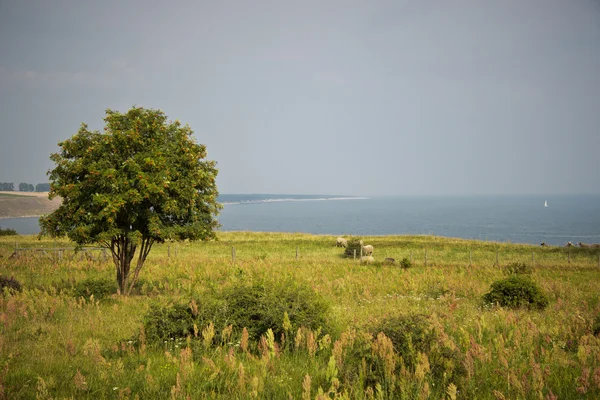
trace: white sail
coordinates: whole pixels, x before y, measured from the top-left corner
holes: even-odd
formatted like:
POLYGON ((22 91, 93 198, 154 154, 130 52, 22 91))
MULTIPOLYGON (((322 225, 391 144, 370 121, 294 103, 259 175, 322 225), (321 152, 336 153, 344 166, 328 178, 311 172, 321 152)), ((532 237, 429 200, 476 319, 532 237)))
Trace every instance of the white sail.
POLYGON ((545 200, 544 207, 548 207, 548 202, 546 201, 545 200))

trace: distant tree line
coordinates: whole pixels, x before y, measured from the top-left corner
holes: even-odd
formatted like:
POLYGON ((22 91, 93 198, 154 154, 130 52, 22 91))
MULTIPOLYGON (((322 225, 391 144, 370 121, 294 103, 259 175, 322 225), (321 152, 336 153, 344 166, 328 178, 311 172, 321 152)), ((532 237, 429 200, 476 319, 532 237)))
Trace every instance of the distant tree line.
POLYGON ((20 183, 19 186, 19 191, 24 192, 33 192, 35 189, 33 185, 32 184, 24 183, 20 183))
MULTIPOLYGON (((50 183, 38 183, 35 187, 31 184, 27 183, 20 183, 18 187, 20 192, 48 192, 50 189, 50 183)), ((15 191, 14 184, 13 182, 0 182, 0 191, 15 191)))

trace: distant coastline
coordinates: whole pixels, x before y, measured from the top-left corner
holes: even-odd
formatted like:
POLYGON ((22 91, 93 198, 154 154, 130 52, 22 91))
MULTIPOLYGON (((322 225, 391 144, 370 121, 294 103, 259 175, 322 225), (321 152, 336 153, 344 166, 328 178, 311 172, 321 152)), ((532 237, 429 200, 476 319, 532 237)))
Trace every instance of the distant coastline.
POLYGON ((0 191, 0 220, 18 218, 26 218, 39 217, 51 213, 61 205, 61 198, 56 197, 51 200, 48 197, 48 192, 24 192, 0 191))
POLYGON ((252 204, 263 203, 288 202, 319 201, 330 201, 353 200, 366 200, 370 197, 356 196, 332 195, 286 195, 258 194, 249 195, 235 194, 228 194, 226 195, 222 195, 218 200, 221 204, 226 205, 252 204))

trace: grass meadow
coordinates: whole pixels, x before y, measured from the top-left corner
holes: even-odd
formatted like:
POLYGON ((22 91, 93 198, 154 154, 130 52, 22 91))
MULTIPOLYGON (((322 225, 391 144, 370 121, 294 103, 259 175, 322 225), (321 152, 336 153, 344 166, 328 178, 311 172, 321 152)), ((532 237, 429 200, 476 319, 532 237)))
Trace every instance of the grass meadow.
POLYGON ((0 275, 17 279, 22 284, 22 291, 5 290, 0 299, 0 398, 15 399, 377 399, 559 399, 600 398, 600 338, 592 334, 599 311, 600 275, 598 251, 475 241, 426 236, 363 236, 365 243, 374 245, 375 265, 363 265, 342 256, 343 249, 335 247, 334 236, 276 233, 220 232, 217 241, 155 245, 141 273, 136 293, 128 297, 83 295, 76 290, 80 282, 115 281, 113 262, 64 256, 59 260, 41 252, 25 252, 18 258, 10 258, 17 242, 20 248, 67 247, 71 243, 28 236, 0 237, 0 275), (219 315, 188 332, 186 337, 150 342, 145 326, 152 308, 181 304, 193 311, 204 304, 217 304, 224 289, 248 285, 278 286, 285 282, 307 288, 327 306, 327 329, 292 326, 281 313, 280 337, 269 330, 259 338, 249 337, 247 330, 225 324, 219 315), (550 303, 545 309, 510 309, 482 304, 482 297, 494 282, 506 277, 502 267, 517 262, 530 265, 532 278, 547 295, 550 303), (426 326, 397 324, 397 335, 404 329, 415 331, 401 353, 386 335, 375 331, 387 321, 414 315, 423 316, 426 326), (402 268, 381 263, 387 257, 412 260, 412 268, 402 268))

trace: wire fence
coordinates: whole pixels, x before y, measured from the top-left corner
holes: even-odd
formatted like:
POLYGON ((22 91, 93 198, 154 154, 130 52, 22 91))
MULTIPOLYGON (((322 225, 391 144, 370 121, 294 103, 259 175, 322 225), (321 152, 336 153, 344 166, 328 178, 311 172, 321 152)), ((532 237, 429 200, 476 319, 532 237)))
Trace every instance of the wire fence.
MULTIPOLYGON (((555 248, 545 247, 528 251, 521 249, 517 251, 508 249, 504 250, 500 249, 493 250, 478 248, 442 250, 434 248, 408 249, 400 247, 392 248, 388 246, 378 252, 376 248, 371 262, 398 265, 407 262, 411 265, 432 266, 454 265, 473 266, 500 266, 512 263, 524 263, 536 266, 549 266, 574 265, 597 266, 600 270, 600 248, 555 248)), ((21 247, 15 242, 15 247, 10 259, 16 259, 24 257, 33 258, 44 258, 55 261, 72 260, 109 261, 110 250, 102 247, 21 247)), ((259 258, 276 257, 280 259, 291 260, 298 260, 316 257, 323 259, 323 252, 321 247, 318 251, 310 251, 315 248, 303 248, 299 246, 291 247, 285 251, 280 250, 270 255, 262 249, 259 258)), ((205 257, 214 257, 226 260, 229 256, 232 265, 239 261, 246 261, 250 258, 257 258, 256 251, 241 246, 241 257, 237 256, 239 248, 235 246, 230 246, 230 256, 223 252, 228 248, 220 245, 219 249, 212 249, 210 254, 204 254, 205 257)), ((174 243, 167 243, 166 248, 167 259, 178 259, 184 253, 189 253, 185 246, 174 243)), ((345 259, 360 263, 364 255, 361 250, 355 251, 352 257, 344 257, 343 253, 325 255, 327 260, 338 259, 345 259)), ((195 255, 202 254, 194 251, 195 255)))

